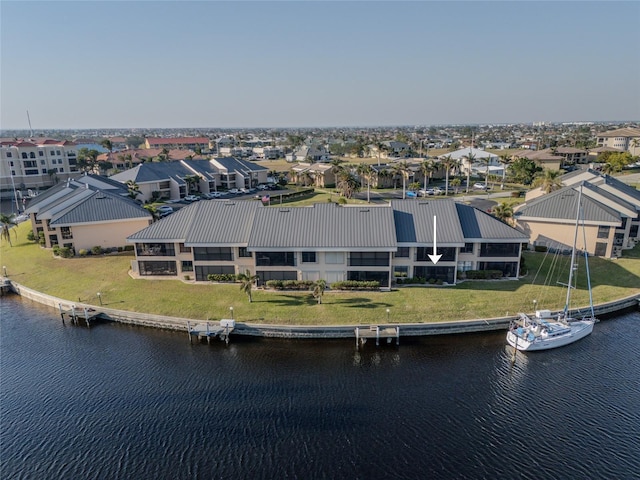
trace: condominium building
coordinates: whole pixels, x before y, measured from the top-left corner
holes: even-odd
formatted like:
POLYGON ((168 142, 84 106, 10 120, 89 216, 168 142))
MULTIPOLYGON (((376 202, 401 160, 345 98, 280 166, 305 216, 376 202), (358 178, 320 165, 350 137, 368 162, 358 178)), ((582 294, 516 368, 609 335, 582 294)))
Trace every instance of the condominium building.
POLYGON ((629 153, 634 156, 640 155, 640 128, 622 128, 606 132, 599 133, 597 137, 597 146, 602 147, 604 146, 630 152, 629 153))

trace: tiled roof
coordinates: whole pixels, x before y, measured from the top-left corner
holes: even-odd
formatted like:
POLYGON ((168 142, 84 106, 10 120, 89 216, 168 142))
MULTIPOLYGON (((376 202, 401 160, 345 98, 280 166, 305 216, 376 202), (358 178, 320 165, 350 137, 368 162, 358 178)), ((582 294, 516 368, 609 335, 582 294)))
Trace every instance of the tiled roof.
POLYGON ((153 138, 148 138, 146 139, 150 145, 175 144, 187 144, 204 143, 208 144, 210 140, 206 137, 186 137, 166 138, 157 137, 153 138))
POLYGON ((636 128, 622 128, 606 132, 602 132, 597 135, 599 137, 640 137, 640 129, 636 128))

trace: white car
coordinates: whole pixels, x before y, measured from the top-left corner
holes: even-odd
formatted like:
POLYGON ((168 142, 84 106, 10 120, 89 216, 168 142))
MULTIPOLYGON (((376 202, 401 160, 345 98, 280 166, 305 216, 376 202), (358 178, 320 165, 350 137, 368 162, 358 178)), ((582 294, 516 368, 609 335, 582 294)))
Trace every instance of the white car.
POLYGON ((169 215, 174 212, 173 208, 170 206, 164 205, 156 208, 156 210, 161 218, 166 216, 169 215))
POLYGON ((221 198, 223 194, 220 192, 214 191, 216 192, 212 192, 204 194, 203 196, 208 199, 212 199, 221 198))
POLYGON ((229 189, 228 192, 230 194, 235 195, 241 192, 236 188, 231 188, 233 189, 229 189))
POLYGON ((486 185, 483 183, 475 183, 473 186, 474 189, 484 190, 486 189, 486 185))
POLYGON ((188 202, 192 202, 199 201, 200 199, 200 197, 195 195, 188 195, 184 197, 184 201, 188 202))

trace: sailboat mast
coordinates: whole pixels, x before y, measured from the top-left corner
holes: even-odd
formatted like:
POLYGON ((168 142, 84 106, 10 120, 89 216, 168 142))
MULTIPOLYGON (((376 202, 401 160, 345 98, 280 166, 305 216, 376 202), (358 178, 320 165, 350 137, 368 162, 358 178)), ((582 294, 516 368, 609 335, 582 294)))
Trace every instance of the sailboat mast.
POLYGON ((582 185, 580 187, 579 194, 577 204, 576 222, 574 236, 571 258, 571 263, 567 288, 566 303, 565 301, 564 313, 565 319, 568 314, 571 291, 573 279, 573 274, 575 266, 576 248, 577 241, 579 228, 579 224, 581 211, 581 207, 582 185))
POLYGON ((586 231, 584 223, 584 216, 582 213, 582 227, 584 247, 585 266, 587 278, 587 283, 589 295, 589 302, 591 313, 591 318, 594 319, 595 317, 593 302, 592 286, 591 285, 589 265, 588 258, 588 253, 586 239, 586 231))

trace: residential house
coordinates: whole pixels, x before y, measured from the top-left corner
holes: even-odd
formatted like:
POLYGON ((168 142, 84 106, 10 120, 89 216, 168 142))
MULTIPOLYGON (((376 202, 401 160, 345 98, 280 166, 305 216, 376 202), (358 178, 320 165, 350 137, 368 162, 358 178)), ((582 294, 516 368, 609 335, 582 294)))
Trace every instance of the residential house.
POLYGON ((312 146, 303 145, 297 149, 292 153, 286 155, 286 162, 330 162, 330 153, 322 146, 310 145, 312 146))
POLYGON ((121 185, 104 177, 93 175, 86 175, 73 179, 69 179, 51 188, 31 200, 25 212, 30 217, 32 230, 37 239, 43 233, 46 248, 50 248, 56 245, 72 248, 77 252, 82 249, 89 250, 97 245, 103 248, 122 247, 126 245, 126 237, 149 225, 152 221, 152 215, 137 203, 127 196, 127 190, 121 185))
POLYGON ((466 147, 450 153, 441 155, 438 157, 441 161, 449 156, 454 160, 458 161, 460 166, 460 172, 466 174, 470 171, 470 175, 485 175, 488 171, 490 175, 502 175, 505 166, 500 162, 499 156, 481 149, 470 147, 466 147), (469 162, 470 157, 473 161, 469 162))
POLYGON ((599 147, 605 146, 610 147, 624 151, 628 151, 631 155, 636 156, 640 155, 640 128, 633 128, 623 128, 600 133, 597 136, 596 142, 599 147))
POLYGON ((540 168, 551 170, 560 170, 564 158, 561 156, 552 152, 551 149, 545 149, 543 150, 520 150, 513 152, 512 157, 517 158, 523 158, 531 160, 537 164, 540 168))
POLYGON ((135 245, 136 258, 132 263, 132 272, 141 277, 168 276, 182 279, 186 276, 205 282, 210 274, 239 274, 248 270, 259 277, 260 284, 272 280, 326 280, 329 284, 345 280, 378 281, 383 288, 389 288, 397 278, 416 277, 438 280, 451 284, 457 281, 458 270, 501 270, 506 277, 518 278, 522 243, 529 241, 527 236, 489 215, 474 208, 445 199, 437 201, 394 200, 388 205, 354 205, 342 206, 332 203, 301 207, 267 207, 252 201, 218 202, 198 202, 130 236, 128 240, 135 245), (442 219, 438 226, 437 253, 443 257, 435 265, 428 256, 433 252, 435 230, 434 217, 442 219))
POLYGON ((333 187, 336 183, 336 179, 333 166, 328 164, 316 163, 299 163, 290 168, 290 181, 297 184, 301 184, 307 186, 311 185, 322 188, 327 187, 333 187))

